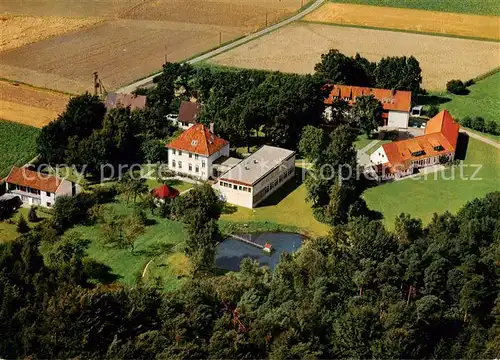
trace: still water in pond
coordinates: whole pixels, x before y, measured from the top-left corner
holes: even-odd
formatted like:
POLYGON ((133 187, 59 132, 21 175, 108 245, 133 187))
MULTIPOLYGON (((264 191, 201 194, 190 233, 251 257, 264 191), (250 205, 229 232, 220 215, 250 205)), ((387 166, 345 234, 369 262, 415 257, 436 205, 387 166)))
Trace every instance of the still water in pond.
POLYGON ((262 265, 266 265, 273 269, 279 263, 281 252, 293 253, 301 247, 304 236, 293 233, 260 233, 258 234, 239 234, 237 235, 258 244, 263 245, 266 243, 272 244, 274 251, 270 254, 264 253, 260 248, 253 246, 231 237, 223 241, 217 246, 216 261, 216 266, 219 268, 234 271, 238 271, 240 266, 241 261, 245 258, 249 258, 257 260, 262 265))

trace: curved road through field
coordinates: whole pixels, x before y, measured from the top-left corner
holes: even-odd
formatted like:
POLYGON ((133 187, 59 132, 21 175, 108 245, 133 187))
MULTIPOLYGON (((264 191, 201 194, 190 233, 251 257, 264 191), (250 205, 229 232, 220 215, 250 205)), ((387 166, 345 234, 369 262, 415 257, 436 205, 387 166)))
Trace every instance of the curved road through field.
MULTIPOLYGON (((240 39, 189 60, 186 63, 192 64, 203 61, 244 44, 245 43, 272 32, 293 22, 305 16, 320 7, 326 0, 316 0, 314 3, 295 15, 281 22, 246 36, 240 39)), ((139 88, 151 84, 153 80, 158 74, 156 74, 133 83, 115 91, 119 93, 130 93, 139 88)))

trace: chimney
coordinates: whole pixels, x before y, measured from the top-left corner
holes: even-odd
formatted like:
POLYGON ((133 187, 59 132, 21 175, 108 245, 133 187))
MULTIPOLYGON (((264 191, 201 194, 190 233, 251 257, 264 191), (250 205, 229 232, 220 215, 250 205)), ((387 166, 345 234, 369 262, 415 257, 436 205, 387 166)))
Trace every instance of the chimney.
POLYGON ((212 121, 209 125, 209 129, 211 133, 214 133, 214 124, 212 121))

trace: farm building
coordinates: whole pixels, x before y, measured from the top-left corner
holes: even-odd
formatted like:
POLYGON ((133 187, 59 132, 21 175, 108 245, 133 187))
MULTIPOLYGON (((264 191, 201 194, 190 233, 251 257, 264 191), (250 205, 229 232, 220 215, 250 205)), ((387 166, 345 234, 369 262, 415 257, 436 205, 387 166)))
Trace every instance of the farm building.
POLYGON ((376 150, 370 157, 370 161, 373 165, 372 172, 376 174, 379 180, 384 180, 399 178, 413 174, 414 170, 416 169, 438 164, 443 160, 453 160, 455 155, 459 132, 459 126, 447 111, 443 110, 429 121, 426 126, 424 135, 408 139, 385 144, 376 150))
POLYGON ((213 175, 213 163, 222 156, 229 157, 229 142, 215 135, 213 131, 202 124, 195 124, 181 134, 167 145, 169 162, 168 167, 173 171, 180 174, 198 178, 203 180, 207 180, 213 175))
POLYGON ((294 177, 295 167, 295 152, 290 150, 265 145, 257 151, 247 158, 243 160, 220 177, 214 187, 221 195, 224 200, 229 203, 248 208, 253 208, 273 193, 289 180, 294 177))
MULTIPOLYGON (((335 100, 344 100, 351 106, 355 104, 357 97, 364 95, 373 95, 376 99, 380 101, 383 107, 383 112, 382 117, 384 120, 384 126, 396 128, 408 128, 409 119, 412 102, 412 95, 410 91, 393 90, 343 85, 327 85, 327 89, 330 91, 329 96, 325 100, 325 105, 332 105, 335 100)), ((329 113, 328 107, 326 111, 326 117, 329 113)))
POLYGON ((19 196, 24 205, 40 205, 46 207, 51 207, 56 201, 59 196, 74 196, 82 190, 79 185, 65 179, 61 179, 55 176, 33 171, 25 167, 21 168, 13 167, 5 180, 8 193, 19 196))
POLYGON ((137 95, 121 93, 108 93, 106 97, 105 106, 108 110, 114 108, 116 108, 120 106, 125 107, 130 107, 131 110, 142 109, 146 106, 147 101, 147 97, 143 95, 137 95))
POLYGON ((197 118, 202 109, 202 104, 196 102, 182 101, 179 109, 179 113, 177 117, 172 119, 173 124, 184 130, 188 129, 197 123, 197 118))

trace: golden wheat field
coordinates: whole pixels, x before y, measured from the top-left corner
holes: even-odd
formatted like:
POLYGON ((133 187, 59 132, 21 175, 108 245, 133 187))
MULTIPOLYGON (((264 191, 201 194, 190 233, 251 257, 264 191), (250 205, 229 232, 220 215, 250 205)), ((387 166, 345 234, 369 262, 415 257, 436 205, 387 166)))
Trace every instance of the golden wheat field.
POLYGON ((221 65, 299 73, 313 73, 314 65, 320 61, 321 54, 326 53, 330 49, 337 49, 341 52, 352 56, 358 52, 372 61, 377 61, 386 56, 415 56, 420 63, 423 79, 423 87, 429 90, 443 89, 447 81, 454 79, 470 79, 486 72, 500 65, 500 43, 495 42, 388 31, 347 27, 304 22, 299 22, 287 26, 267 35, 210 59, 209 62, 221 65))
POLYGON ((347 25, 351 25, 422 32, 499 40, 500 36, 500 17, 430 11, 349 4, 327 3, 320 8, 305 17, 304 21, 311 21, 347 25))

